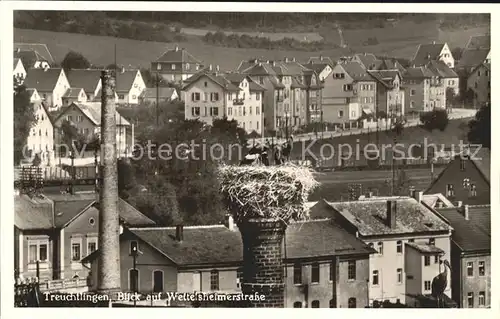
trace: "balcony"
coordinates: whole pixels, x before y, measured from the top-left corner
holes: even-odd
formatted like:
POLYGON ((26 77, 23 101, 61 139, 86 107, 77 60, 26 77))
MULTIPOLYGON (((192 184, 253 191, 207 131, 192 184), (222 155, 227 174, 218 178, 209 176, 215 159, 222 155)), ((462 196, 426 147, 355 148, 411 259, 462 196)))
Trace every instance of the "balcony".
POLYGON ((244 103, 244 99, 242 98, 235 98, 237 99, 233 99, 233 105, 243 105, 244 103))

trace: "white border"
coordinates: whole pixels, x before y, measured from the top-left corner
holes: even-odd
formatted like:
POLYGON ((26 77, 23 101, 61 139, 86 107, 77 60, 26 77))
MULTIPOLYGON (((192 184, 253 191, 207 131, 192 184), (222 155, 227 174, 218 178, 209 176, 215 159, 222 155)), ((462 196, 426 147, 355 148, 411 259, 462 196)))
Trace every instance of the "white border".
MULTIPOLYGON (((13 46, 13 10, 31 10, 35 9, 46 10, 104 10, 145 11, 149 10, 164 11, 218 11, 321 12, 411 12, 434 13, 438 12, 459 13, 491 13, 491 28, 492 52, 496 51, 497 33, 500 17, 500 13, 496 4, 462 4, 452 3, 448 4, 390 3, 279 3, 222 3, 206 2, 202 3, 188 2, 119 2, 1 1, 0 5, 1 25, 1 58, 2 62, 0 87, 1 105, 1 134, 0 155, 1 167, 1 259, 1 315, 6 318, 32 318, 36 316, 75 318, 88 318, 97 313, 107 311, 102 309, 79 308, 77 312, 70 308, 46 309, 13 308, 13 298, 12 287, 14 283, 13 276, 13 198, 12 194, 13 172, 12 142, 13 138, 11 70, 13 46)), ((464 318, 477 314, 483 318, 499 318, 498 279, 492 283, 492 309, 463 309, 446 311, 453 317, 464 318)), ((498 165, 492 164, 491 172, 492 176, 491 181, 492 224, 497 226, 499 221, 498 204, 500 192, 498 181, 499 174, 498 165)), ((221 313, 234 314, 239 310, 231 309, 188 309, 170 308, 167 316, 185 316, 188 311, 208 317, 219 318, 221 313)), ((143 316, 165 318, 165 309, 146 308, 134 309, 116 308, 112 310, 114 316, 143 316)), ((388 312, 384 309, 373 310, 363 309, 335 309, 335 316, 369 316, 381 318, 387 316, 388 312)), ((430 309, 401 310, 393 308, 389 313, 399 317, 418 318, 444 315, 430 309)), ((493 245, 497 236, 493 234, 492 243, 492 270, 500 269, 498 245, 493 245)), ((317 313, 327 316, 333 315, 329 309, 316 309, 317 313)), ((298 310, 286 309, 281 311, 288 312, 288 316, 300 316, 298 310)), ((499 96, 498 91, 493 90, 492 95, 492 104, 495 105, 499 96)), ((493 106, 492 118, 500 118, 500 110, 493 106)), ((241 311, 236 315, 250 318, 253 314, 247 311, 241 311)), ((498 159, 500 154, 498 148, 493 148, 492 157, 498 159)), ((491 134, 500 133, 499 125, 493 125, 491 134)), ((268 316, 273 314, 274 309, 262 309, 268 316)), ((496 69, 496 61, 491 66, 496 69)), ((493 84, 497 83, 495 78, 492 78, 493 84)), ((491 72, 496 76, 498 71, 491 72)), ((497 163, 497 159, 490 162, 497 163)))

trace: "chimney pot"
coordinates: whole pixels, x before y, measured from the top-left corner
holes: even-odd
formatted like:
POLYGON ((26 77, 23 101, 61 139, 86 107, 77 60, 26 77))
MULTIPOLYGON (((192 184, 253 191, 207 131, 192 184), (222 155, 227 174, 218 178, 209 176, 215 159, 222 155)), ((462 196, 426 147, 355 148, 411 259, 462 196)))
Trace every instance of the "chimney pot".
POLYGON ((176 228, 176 241, 181 242, 183 241, 183 225, 177 225, 176 228))
POLYGON ((320 61, 323 61, 323 57, 324 56, 320 55, 320 61))
POLYGON ((231 214, 227 214, 226 217, 226 226, 230 231, 234 231, 236 227, 235 226, 234 219, 232 215, 231 214))
POLYGON ((434 45, 437 43, 434 41, 431 43, 434 45))
POLYGON ((285 57, 285 63, 288 63, 289 61, 288 57, 285 57))
POLYGON ((216 71, 219 71, 220 69, 219 65, 216 65, 216 71))
POLYGON ((276 65, 275 61, 273 61, 272 64, 273 67, 277 66, 276 65))
POLYGON ((461 201, 457 201, 457 205, 458 207, 462 207, 463 206, 463 202, 461 201))
POLYGON ((178 46, 175 46, 175 50, 176 52, 180 49, 179 48, 178 46))
POLYGON ((397 205, 397 201, 395 200, 388 200, 387 203, 387 226, 393 229, 396 227, 396 223, 397 205))
POLYGON ((293 62, 296 62, 296 58, 294 56, 292 59, 293 62))
POLYGON ((464 216, 466 220, 469 220, 469 204, 468 206, 467 204, 463 206, 463 210, 464 216))

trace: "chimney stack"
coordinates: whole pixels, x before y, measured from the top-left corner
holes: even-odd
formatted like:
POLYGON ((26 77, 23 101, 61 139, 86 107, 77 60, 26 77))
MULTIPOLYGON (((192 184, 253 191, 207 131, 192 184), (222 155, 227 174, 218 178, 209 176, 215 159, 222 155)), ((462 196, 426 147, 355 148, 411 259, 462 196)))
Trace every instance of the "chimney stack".
POLYGON ((115 79, 109 70, 101 71, 102 90, 101 103, 101 182, 100 193, 99 234, 98 236, 100 253, 98 259, 98 291, 109 296, 110 300, 117 298, 116 294, 121 290, 120 271, 120 251, 119 238, 120 230, 118 208, 118 187, 116 145, 116 107, 114 99, 115 93, 115 79))
POLYGON ((397 201, 395 200, 388 200, 387 203, 387 226, 393 229, 396 227, 396 223, 397 205, 397 201))
POLYGON ((466 220, 469 220, 469 205, 465 204, 467 205, 463 205, 463 210, 464 216, 466 220))
POLYGON ((287 57, 285 57, 285 63, 288 63, 289 62, 289 58, 287 57))
POLYGON ((232 215, 230 214, 226 214, 226 225, 225 225, 230 231, 234 231, 236 229, 234 219, 232 215))
POLYGON ((416 191, 414 187, 410 187, 409 194, 409 196, 416 199, 416 191))
POLYGON ((219 65, 216 65, 216 71, 219 72, 220 70, 220 69, 219 65))
POLYGON ((272 61, 272 66, 275 67, 276 66, 276 62, 274 61, 272 61))
POLYGON ((209 71, 212 71, 212 64, 210 64, 209 67, 209 71))
POLYGON ((457 201, 457 207, 462 207, 463 206, 463 202, 461 201, 457 201))
POLYGON ((183 225, 177 225, 176 228, 176 241, 181 242, 183 241, 183 225))
POLYGON ((323 61, 323 57, 324 56, 320 55, 320 61, 323 61))
POLYGON ((294 56, 292 59, 293 62, 296 62, 296 58, 294 56))
POLYGON ((434 45, 437 43, 434 41, 431 43, 434 45))
POLYGON ((175 51, 178 52, 179 50, 179 48, 176 44, 175 49, 175 51))

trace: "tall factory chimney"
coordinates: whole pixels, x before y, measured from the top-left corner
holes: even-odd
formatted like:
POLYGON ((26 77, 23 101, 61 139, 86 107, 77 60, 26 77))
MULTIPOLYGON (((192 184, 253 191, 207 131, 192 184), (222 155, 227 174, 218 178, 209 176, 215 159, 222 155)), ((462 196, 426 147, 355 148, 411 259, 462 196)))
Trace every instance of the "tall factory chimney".
POLYGON ((115 93, 115 79, 109 70, 101 71, 102 90, 101 121, 101 184, 99 196, 100 207, 99 220, 99 233, 98 243, 100 253, 98 259, 98 283, 97 288, 98 292, 108 295, 111 300, 116 300, 116 293, 120 291, 120 265, 119 236, 120 232, 118 208, 118 189, 117 166, 116 143, 116 122, 115 115, 116 109, 114 97, 115 93))

